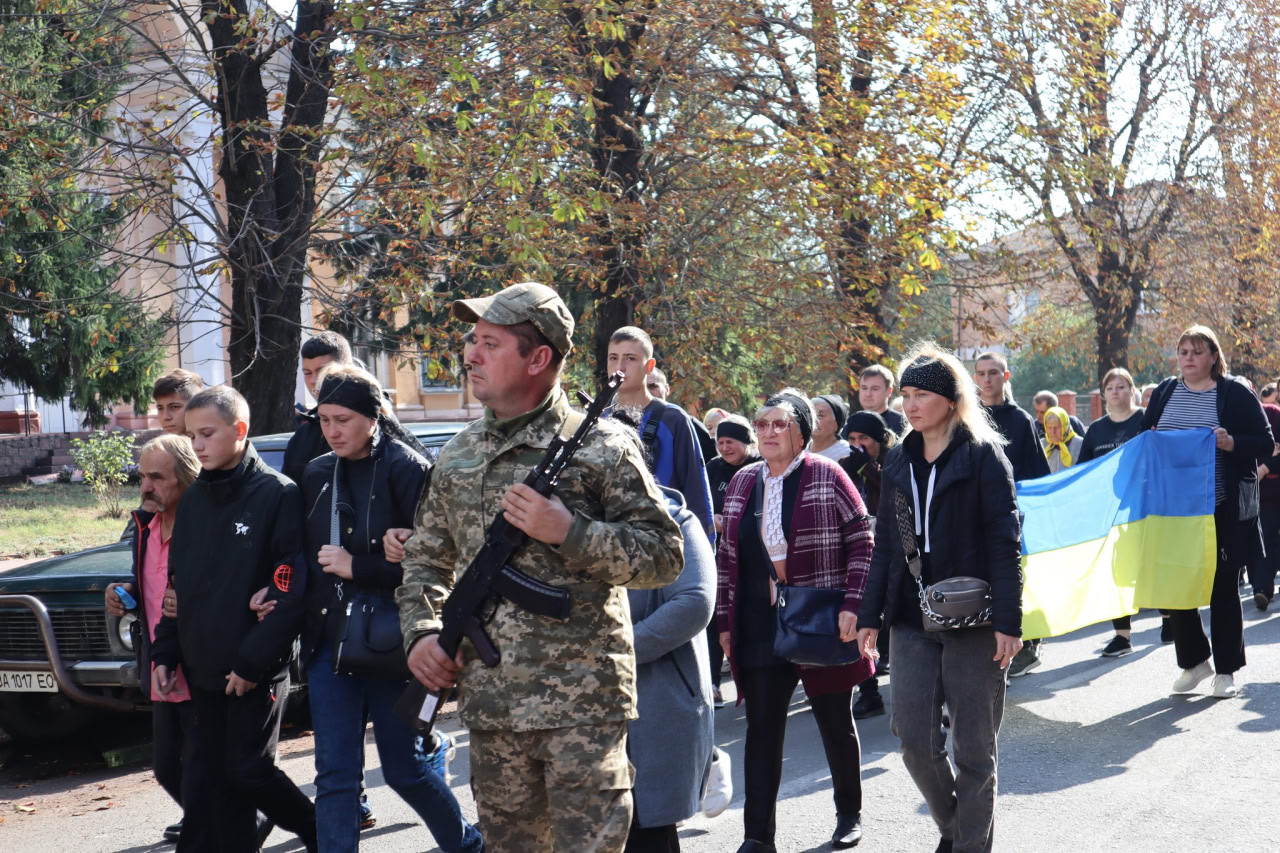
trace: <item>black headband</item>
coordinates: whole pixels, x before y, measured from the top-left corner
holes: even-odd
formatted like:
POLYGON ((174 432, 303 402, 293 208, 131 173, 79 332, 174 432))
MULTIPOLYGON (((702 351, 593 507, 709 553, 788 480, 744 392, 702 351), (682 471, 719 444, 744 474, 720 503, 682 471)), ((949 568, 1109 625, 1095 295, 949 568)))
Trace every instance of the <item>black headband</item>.
POLYGON ((717 425, 716 432, 716 438, 728 438, 736 440, 747 445, 751 445, 751 436, 749 428, 738 423, 723 420, 717 425))
POLYGON ((367 382, 347 376, 340 375, 325 377, 317 396, 317 405, 329 404, 342 406, 372 419, 377 419, 381 409, 381 396, 377 387, 367 382))
POLYGON ((801 431, 803 443, 807 445, 810 440, 812 432, 812 408, 807 399, 792 393, 782 392, 767 400, 763 407, 767 408, 774 408, 785 402, 794 410, 794 418, 801 431))
POLYGON ((928 360, 926 356, 922 356, 903 370, 899 385, 903 388, 908 386, 938 394, 953 402, 957 399, 958 393, 956 378, 948 366, 940 360, 928 360))
POLYGON ((837 434, 844 426, 848 417, 848 408, 844 401, 838 396, 833 394, 819 396, 813 399, 826 403, 832 410, 836 424, 836 428, 837 434))

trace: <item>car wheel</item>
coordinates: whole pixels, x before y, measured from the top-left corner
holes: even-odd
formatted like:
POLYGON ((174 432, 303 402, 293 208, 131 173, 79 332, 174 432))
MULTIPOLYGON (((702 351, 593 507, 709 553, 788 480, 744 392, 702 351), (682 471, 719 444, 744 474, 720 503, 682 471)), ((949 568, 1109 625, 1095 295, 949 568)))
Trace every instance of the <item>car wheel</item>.
POLYGON ((41 741, 68 737, 84 729, 99 714, 96 709, 73 702, 61 695, 36 694, 19 694, 0 698, 0 728, 16 741, 41 741))

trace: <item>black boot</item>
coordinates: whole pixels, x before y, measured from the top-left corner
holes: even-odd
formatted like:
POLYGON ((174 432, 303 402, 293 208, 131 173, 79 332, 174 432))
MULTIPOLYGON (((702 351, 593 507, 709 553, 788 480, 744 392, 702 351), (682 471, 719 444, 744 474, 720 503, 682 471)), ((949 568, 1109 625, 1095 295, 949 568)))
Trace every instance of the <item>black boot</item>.
POLYGON ((885 703, 879 691, 862 691, 852 707, 852 714, 855 720, 860 720, 885 714, 885 703))
POLYGON ((764 842, 748 839, 739 847, 737 853, 776 853, 776 848, 774 844, 769 842, 764 842))
POLYGON ((843 849, 852 847, 858 844, 862 838, 862 830, 859 813, 851 815, 837 815, 837 825, 832 837, 832 845, 834 849, 843 849))

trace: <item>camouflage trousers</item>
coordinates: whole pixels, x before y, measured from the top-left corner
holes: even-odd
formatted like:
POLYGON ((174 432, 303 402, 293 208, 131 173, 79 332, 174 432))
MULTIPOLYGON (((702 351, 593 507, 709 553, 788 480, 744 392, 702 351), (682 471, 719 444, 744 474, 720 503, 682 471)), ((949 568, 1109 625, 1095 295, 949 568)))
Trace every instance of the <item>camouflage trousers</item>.
POLYGON ((538 731, 471 730, 470 766, 471 782, 487 853, 621 853, 625 846, 633 814, 632 787, 635 772, 626 755, 627 722, 621 721, 538 731))

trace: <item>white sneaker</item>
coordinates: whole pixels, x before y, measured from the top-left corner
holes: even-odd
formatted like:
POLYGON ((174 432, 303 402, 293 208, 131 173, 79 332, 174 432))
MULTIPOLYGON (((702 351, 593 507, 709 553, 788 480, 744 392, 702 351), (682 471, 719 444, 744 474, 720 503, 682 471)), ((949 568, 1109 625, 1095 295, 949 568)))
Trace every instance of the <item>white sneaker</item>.
POLYGON ((1192 669, 1184 669, 1173 685, 1173 693, 1186 693, 1191 691, 1203 681, 1215 673, 1207 660, 1192 669))
POLYGON ((1229 674, 1219 674, 1214 677, 1212 688, 1212 695, 1216 698, 1229 698, 1234 697, 1237 693, 1237 689, 1234 683, 1233 676, 1229 674))

